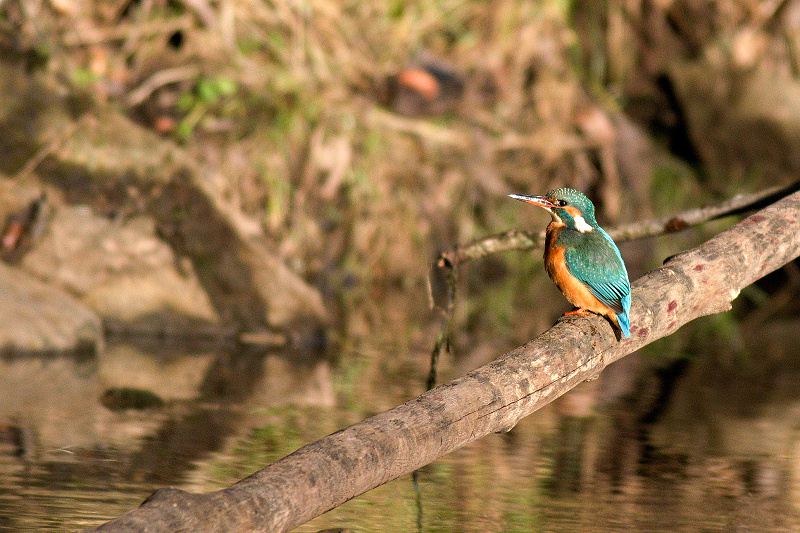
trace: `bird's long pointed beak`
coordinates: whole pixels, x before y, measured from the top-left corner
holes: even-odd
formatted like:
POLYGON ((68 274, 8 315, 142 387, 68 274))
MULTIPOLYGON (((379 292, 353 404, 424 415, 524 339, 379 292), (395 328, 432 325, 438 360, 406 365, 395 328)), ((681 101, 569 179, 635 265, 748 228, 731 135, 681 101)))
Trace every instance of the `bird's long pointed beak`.
POLYGON ((538 196, 515 194, 508 194, 509 197, 544 208, 548 210, 557 207, 556 205, 543 196, 538 196))

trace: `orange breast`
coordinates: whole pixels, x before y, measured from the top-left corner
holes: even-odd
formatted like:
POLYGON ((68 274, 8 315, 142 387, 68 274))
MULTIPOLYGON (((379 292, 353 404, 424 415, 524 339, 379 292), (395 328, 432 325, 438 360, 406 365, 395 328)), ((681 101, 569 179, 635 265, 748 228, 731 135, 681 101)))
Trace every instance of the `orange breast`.
POLYGON ((566 249, 556 244, 560 232, 563 226, 551 224, 547 228, 544 259, 547 273, 569 302, 576 307, 607 316, 616 324, 616 316, 612 309, 601 302, 591 293, 586 285, 571 274, 567 268, 564 255, 566 249))

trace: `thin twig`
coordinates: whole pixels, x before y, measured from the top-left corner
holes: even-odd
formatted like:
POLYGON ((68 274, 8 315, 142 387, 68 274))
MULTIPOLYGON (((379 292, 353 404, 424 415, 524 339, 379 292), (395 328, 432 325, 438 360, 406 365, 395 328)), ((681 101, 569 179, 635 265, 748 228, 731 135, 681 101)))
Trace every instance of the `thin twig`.
POLYGON ((625 224, 609 230, 609 234, 617 241, 627 241, 675 232, 710 221, 739 214, 764 207, 800 189, 800 180, 788 186, 776 186, 751 194, 741 194, 727 200, 704 207, 691 209, 677 215, 637 223, 625 224))
POLYGON ((370 123, 375 126, 414 135, 428 142, 462 150, 470 149, 471 141, 466 134, 453 129, 439 126, 431 122, 406 118, 374 107, 367 116, 370 123))
POLYGON ((143 102, 154 92, 158 89, 166 85, 195 78, 200 72, 198 67, 192 66, 182 66, 182 67, 168 68, 157 72, 151 76, 127 95, 126 104, 130 107, 135 107, 143 102))
MULTIPOLYGON (((800 189, 800 181, 787 186, 769 188, 753 194, 741 194, 729 199, 709 206, 691 209, 673 216, 659 218, 646 221, 621 225, 607 231, 615 241, 622 242, 676 232, 710 221, 764 207, 800 189)), ((537 234, 513 229, 503 233, 478 240, 441 254, 437 263, 440 268, 453 268, 464 262, 504 251, 533 249, 542 247, 544 242, 544 231, 537 234)))
POLYGON ((134 30, 140 39, 161 35, 167 35, 181 30, 187 31, 197 26, 193 15, 187 14, 165 20, 143 21, 138 21, 134 24, 121 24, 111 27, 91 27, 87 28, 80 26, 80 30, 74 28, 64 35, 64 45, 73 47, 99 45, 115 41, 120 41, 129 39, 134 30))
MULTIPOLYGON (((436 387, 438 363, 442 354, 450 354, 452 343, 452 318, 455 306, 457 269, 448 269, 446 279, 447 292, 441 319, 440 330, 430 355, 429 371, 426 383, 426 392, 436 387)), ((417 517, 417 533, 423 533, 423 508, 422 495, 419 483, 420 469, 412 471, 412 484, 416 495, 417 517)), ((436 307, 435 299, 433 295, 432 283, 430 276, 434 274, 429 272, 428 283, 429 298, 432 309, 436 307)))

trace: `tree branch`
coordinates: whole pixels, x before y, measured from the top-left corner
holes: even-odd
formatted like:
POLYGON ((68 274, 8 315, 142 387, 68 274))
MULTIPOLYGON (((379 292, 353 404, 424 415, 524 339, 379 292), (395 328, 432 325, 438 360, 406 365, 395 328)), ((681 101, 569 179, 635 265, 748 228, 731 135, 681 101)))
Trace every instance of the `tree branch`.
POLYGON ((600 317, 564 317, 542 335, 486 365, 392 409, 308 445, 226 489, 208 494, 191 494, 173 488, 156 491, 142 506, 96 529, 103 532, 163 532, 180 530, 204 532, 285 532, 373 488, 405 474, 490 433, 510 430, 518 421, 581 382, 594 377, 608 364, 674 331, 694 318, 727 310, 742 288, 800 255, 800 193, 795 193, 751 216, 698 247, 678 255, 634 283, 631 313, 631 337, 617 343, 610 325, 600 317))
MULTIPOLYGON (((727 200, 704 207, 691 209, 677 215, 623 225, 607 230, 611 237, 618 242, 677 232, 702 223, 764 207, 800 189, 800 180, 788 186, 773 187, 756 193, 736 196, 727 200)), ((544 230, 536 234, 513 229, 504 233, 484 238, 462 246, 441 254, 437 263, 440 268, 453 268, 464 262, 502 251, 542 248, 544 241, 544 230)))

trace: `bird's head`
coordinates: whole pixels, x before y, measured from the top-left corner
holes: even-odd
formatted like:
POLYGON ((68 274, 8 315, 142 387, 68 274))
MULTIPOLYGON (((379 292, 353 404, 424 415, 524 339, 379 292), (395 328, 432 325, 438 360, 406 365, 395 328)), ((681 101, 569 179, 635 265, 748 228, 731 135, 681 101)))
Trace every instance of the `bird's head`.
POLYGON ((575 189, 567 188, 559 188, 549 191, 545 196, 538 196, 511 194, 507 196, 547 209, 556 224, 563 224, 567 227, 582 232, 591 231, 598 227, 595 217, 593 204, 585 195, 575 189))

